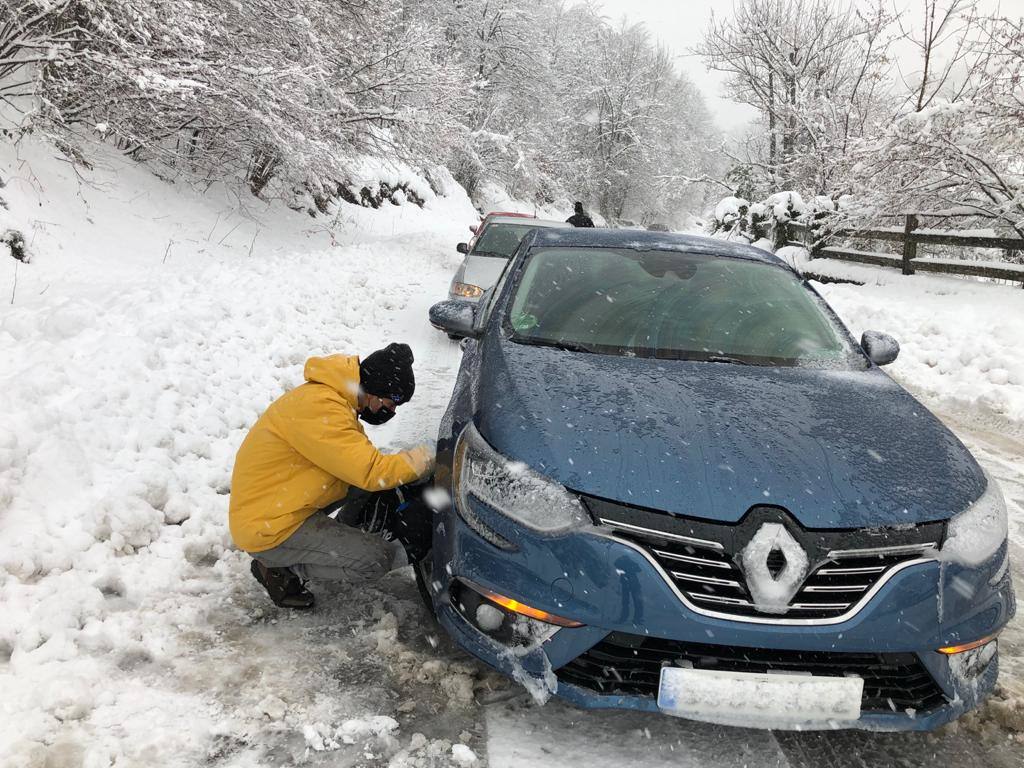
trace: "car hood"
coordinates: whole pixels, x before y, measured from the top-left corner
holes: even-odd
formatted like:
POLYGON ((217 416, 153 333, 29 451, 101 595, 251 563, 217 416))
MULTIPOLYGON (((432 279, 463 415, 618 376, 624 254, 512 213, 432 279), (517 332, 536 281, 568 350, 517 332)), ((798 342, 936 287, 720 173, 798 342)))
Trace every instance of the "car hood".
POLYGON ((753 505, 783 506, 807 528, 855 528, 902 525, 948 518, 978 498, 986 483, 979 467, 961 442, 918 402, 878 368, 856 371, 643 359, 572 352, 509 342, 492 335, 484 343, 479 379, 477 424, 484 437, 499 451, 584 494, 678 514, 728 522, 738 521, 753 505))
POLYGON ((510 260, 500 257, 485 257, 471 254, 467 256, 463 266, 461 282, 478 286, 485 290, 491 288, 498 280, 510 260))

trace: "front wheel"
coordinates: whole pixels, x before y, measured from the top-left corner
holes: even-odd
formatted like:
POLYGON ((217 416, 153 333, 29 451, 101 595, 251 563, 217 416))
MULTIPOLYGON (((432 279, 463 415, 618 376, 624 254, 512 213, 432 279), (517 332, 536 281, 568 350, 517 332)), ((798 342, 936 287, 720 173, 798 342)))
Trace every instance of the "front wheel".
POLYGON ((418 592, 428 612, 432 617, 436 618, 436 614, 434 606, 431 585, 433 581, 432 576, 432 568, 433 564, 432 551, 426 554, 422 559, 412 562, 412 567, 418 592))

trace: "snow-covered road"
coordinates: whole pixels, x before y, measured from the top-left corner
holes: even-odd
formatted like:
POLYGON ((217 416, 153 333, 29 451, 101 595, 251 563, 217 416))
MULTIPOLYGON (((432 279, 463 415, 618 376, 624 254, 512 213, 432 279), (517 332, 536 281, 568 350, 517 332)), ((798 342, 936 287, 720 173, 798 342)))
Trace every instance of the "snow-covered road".
MULTIPOLYGON (((776 733, 721 728, 651 715, 581 712, 554 700, 538 708, 521 690, 453 647, 425 614, 407 568, 358 593, 320 591, 317 612, 307 615, 275 609, 248 573, 248 557, 232 549, 225 525, 230 463, 247 427, 273 397, 299 381, 305 356, 335 351, 366 353, 388 341, 408 341, 416 351, 417 397, 374 436, 390 448, 432 437, 451 391, 460 349, 425 323, 427 307, 444 294, 457 258, 453 246, 472 214, 465 200, 436 201, 433 210, 352 211, 332 234, 330 223, 280 211, 251 218, 165 186, 128 165, 94 188, 80 188, 66 166, 35 157, 35 170, 47 178, 44 214, 32 222, 36 261, 21 268, 15 303, 0 313, 0 766, 25 766, 438 766, 470 763, 469 750, 493 766, 551 765, 838 766, 1021 766, 1024 749, 1024 631, 1018 618, 1002 639, 1005 693, 997 701, 940 734, 776 733)), ((1015 576, 1024 584, 1024 443, 1010 432, 951 409, 948 421, 1000 481, 1011 503, 1015 576)), ((881 319, 898 328, 921 311, 912 298, 841 286, 834 302, 851 326, 881 319)), ((15 177, 6 191, 15 216, 28 209, 38 184, 15 177)), ((935 379, 922 384, 908 367, 903 381, 927 398, 935 379)), ((11 264, 0 264, 0 287, 11 292, 11 264)), ((918 338, 902 338, 912 361, 918 338)))

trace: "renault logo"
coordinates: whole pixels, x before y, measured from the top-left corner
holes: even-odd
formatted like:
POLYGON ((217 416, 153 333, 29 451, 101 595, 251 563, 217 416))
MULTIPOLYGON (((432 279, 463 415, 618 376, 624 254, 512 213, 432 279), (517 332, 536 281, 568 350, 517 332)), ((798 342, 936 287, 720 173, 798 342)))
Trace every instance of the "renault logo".
POLYGON ((782 524, 767 522, 760 527, 740 554, 740 560, 750 594, 757 610, 768 613, 784 613, 788 611, 790 602, 801 586, 807 574, 809 562, 806 552, 782 524))

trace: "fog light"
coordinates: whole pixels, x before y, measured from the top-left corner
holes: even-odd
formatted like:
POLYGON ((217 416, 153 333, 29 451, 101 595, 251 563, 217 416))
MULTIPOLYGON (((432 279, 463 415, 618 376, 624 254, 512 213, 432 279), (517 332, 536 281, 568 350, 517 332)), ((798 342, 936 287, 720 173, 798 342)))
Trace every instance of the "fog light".
POLYGON ((561 627, 580 627, 584 625, 577 621, 561 617, 526 605, 514 599, 491 591, 478 585, 466 582, 468 586, 507 611, 549 624, 561 627))
POLYGON ((461 298, 479 298, 485 291, 479 286, 458 282, 454 282, 450 291, 450 297, 461 298))
POLYGON ((460 578, 453 581, 449 590, 451 605, 463 618, 481 632, 508 646, 531 646, 544 642, 562 628, 583 626, 579 623, 523 604, 516 600, 484 588, 465 579, 460 578))

